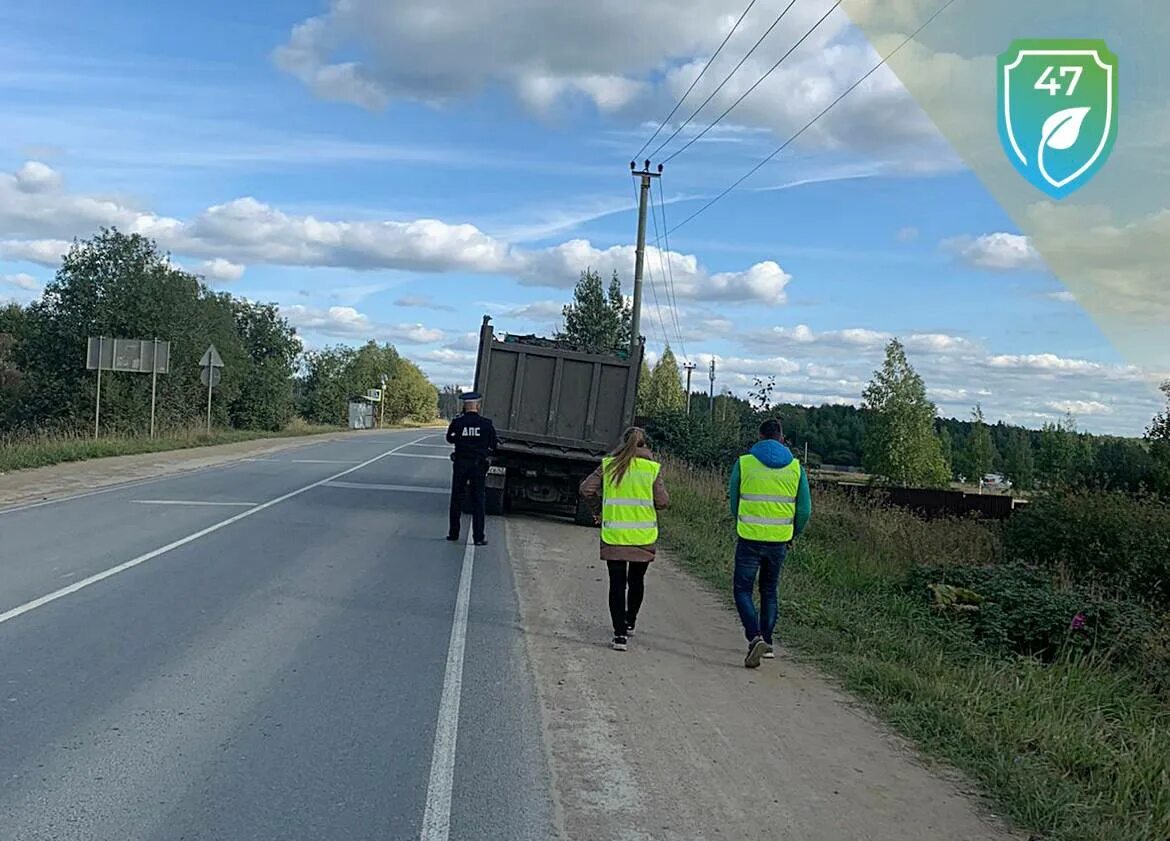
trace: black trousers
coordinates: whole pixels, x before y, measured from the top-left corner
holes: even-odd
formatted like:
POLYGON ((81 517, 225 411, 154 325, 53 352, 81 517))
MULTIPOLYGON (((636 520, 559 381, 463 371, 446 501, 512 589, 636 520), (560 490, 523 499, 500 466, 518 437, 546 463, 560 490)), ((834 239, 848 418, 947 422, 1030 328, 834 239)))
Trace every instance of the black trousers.
POLYGON ((650 562, 607 561, 609 577, 609 606, 615 635, 624 636, 628 628, 633 626, 644 597, 644 579, 650 562))
POLYGON ((470 485, 473 530, 472 536, 475 541, 485 541, 485 484, 487 469, 480 459, 458 459, 453 462, 452 485, 449 512, 449 535, 455 538, 459 536, 464 495, 470 485))

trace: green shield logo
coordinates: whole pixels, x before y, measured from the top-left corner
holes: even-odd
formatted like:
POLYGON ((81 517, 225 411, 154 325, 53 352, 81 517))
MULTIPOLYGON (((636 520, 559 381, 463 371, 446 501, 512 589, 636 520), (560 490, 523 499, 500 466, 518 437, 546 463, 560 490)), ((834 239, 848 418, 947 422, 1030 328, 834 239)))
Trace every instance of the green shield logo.
POLYGON ((1100 39, 1017 39, 998 59, 998 115, 1000 140, 1010 161, 1029 182, 1053 198, 1061 199, 1087 182, 1108 159, 1117 134, 1117 58, 1100 39))

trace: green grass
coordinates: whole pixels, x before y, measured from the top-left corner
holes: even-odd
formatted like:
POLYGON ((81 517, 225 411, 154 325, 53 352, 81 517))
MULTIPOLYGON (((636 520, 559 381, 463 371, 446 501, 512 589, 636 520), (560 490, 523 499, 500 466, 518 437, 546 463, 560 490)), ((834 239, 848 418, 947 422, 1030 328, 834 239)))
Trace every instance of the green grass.
MULTIPOLYGON (((814 500, 813 526, 797 542, 782 576, 779 638, 800 655, 818 664, 928 753, 969 773, 1017 826, 1055 841, 1166 841, 1170 836, 1170 703, 1130 673, 1086 656, 1044 665, 1030 659, 989 654, 977 645, 964 625, 934 613, 926 600, 899 586, 907 570, 920 563, 989 563, 999 559, 995 529, 968 521, 927 523, 905 512, 858 506, 838 496, 820 493, 814 500)), ((664 515, 664 534, 674 556, 688 569, 730 597, 734 533, 721 476, 668 463, 665 470, 673 505, 664 515)))
POLYGON ((297 420, 282 431, 212 430, 211 435, 202 429, 167 431, 155 438, 110 436, 97 439, 75 435, 43 435, 0 440, 0 473, 64 463, 115 456, 153 453, 241 442, 259 439, 297 437, 340 431, 339 427, 312 425, 297 420))

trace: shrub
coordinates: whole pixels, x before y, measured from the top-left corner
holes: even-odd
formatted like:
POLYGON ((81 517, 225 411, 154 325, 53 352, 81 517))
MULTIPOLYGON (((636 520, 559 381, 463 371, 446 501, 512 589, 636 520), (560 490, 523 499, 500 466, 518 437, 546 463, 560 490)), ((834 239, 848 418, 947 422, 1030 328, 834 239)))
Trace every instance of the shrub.
POLYGON ((914 568, 905 578, 905 587, 928 598, 932 585, 949 585, 971 591, 977 598, 964 601, 978 603, 974 609, 955 608, 949 611, 966 623, 978 641, 991 650, 1037 657, 1047 662, 1071 654, 1092 652, 1106 661, 1130 667, 1160 687, 1170 688, 1170 625, 1150 607, 1138 601, 1119 599, 1085 585, 1059 586, 1050 572, 1016 563, 993 566, 966 566, 932 565, 914 568))
POLYGON ((1080 583, 1101 585, 1128 598, 1170 605, 1170 506, 1155 497, 1132 496, 1116 492, 1079 491, 1041 496, 1010 518, 1004 530, 1005 557, 1010 561, 1042 566, 1061 573, 1080 583))

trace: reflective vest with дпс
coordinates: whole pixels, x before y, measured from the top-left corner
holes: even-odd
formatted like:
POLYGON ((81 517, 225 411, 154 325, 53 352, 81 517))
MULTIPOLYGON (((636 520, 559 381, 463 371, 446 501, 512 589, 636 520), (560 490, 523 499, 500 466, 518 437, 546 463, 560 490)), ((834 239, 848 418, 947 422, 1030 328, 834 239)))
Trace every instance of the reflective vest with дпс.
POLYGON ((793 540, 797 498, 800 482, 800 463, 795 459, 782 468, 771 468, 749 453, 739 459, 740 480, 737 525, 737 535, 747 540, 771 543, 785 543, 793 540))
POLYGON ((653 486, 660 472, 660 465, 652 460, 640 458, 633 459, 626 473, 619 482, 613 482, 612 471, 613 457, 605 457, 602 462, 603 487, 602 500, 602 525, 601 538, 604 543, 611 546, 647 546, 655 543, 658 538, 657 512, 654 506, 653 486))

